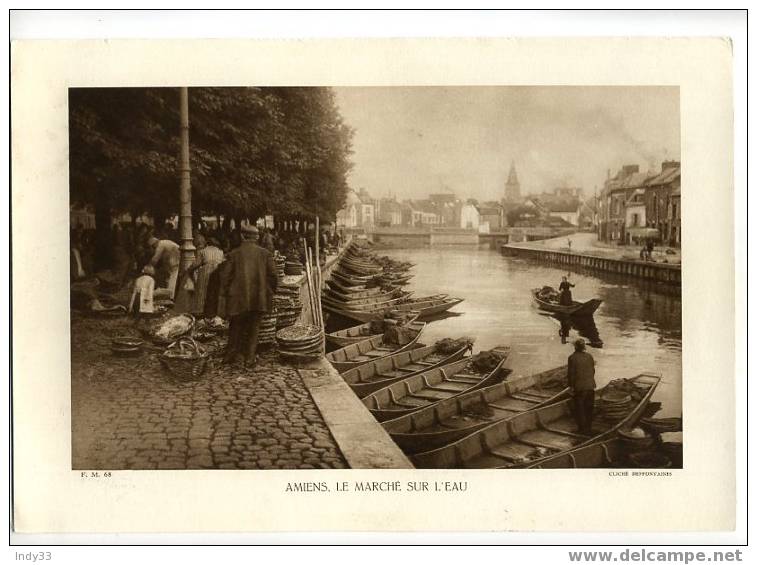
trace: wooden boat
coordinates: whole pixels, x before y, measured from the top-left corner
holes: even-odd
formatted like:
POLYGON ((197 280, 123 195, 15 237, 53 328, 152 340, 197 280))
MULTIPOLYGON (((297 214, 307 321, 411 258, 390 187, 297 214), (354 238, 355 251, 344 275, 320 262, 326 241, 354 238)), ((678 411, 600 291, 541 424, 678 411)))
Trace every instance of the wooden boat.
POLYGON ((622 461, 623 455, 623 449, 622 444, 619 438, 613 438, 608 440, 589 444, 582 447, 565 452, 536 464, 528 466, 528 468, 605 468, 622 461))
POLYGON ((409 304, 427 302, 446 299, 450 295, 441 293, 439 294, 411 298, 408 297, 402 304, 409 304))
POLYGON ((592 436, 578 434, 572 412, 572 400, 568 399, 497 422, 451 444, 441 448, 414 455, 412 459, 418 468, 517 468, 540 465, 555 457, 580 447, 612 438, 620 428, 633 426, 642 415, 661 378, 656 375, 643 374, 629 380, 644 393, 642 397, 630 404, 628 414, 618 421, 607 419, 601 412, 594 417, 592 436))
POLYGON ((370 310, 359 310, 347 309, 342 305, 336 305, 324 300, 322 303, 322 308, 329 313, 334 314, 348 320, 353 320, 362 323, 383 319, 390 312, 395 308, 391 306, 388 311, 382 309, 370 310))
POLYGON ((377 303, 395 299, 400 299, 409 300, 412 293, 398 289, 388 292, 365 297, 354 297, 340 293, 331 289, 326 288, 323 295, 330 298, 334 301, 346 303, 346 305, 355 304, 364 304, 377 303))
POLYGON ((419 319, 428 318, 446 311, 450 309, 463 301, 463 298, 447 297, 443 298, 435 299, 424 302, 414 302, 404 303, 393 306, 394 309, 399 311, 412 310, 417 310, 420 314, 419 319))
POLYGON ((571 305, 563 305, 540 298, 538 294, 541 289, 532 289, 532 294, 535 301, 540 308, 547 311, 576 316, 579 315, 587 316, 593 314, 603 301, 599 299, 593 299, 583 302, 573 301, 571 305))
POLYGON ((390 420, 406 415, 441 401, 498 383, 504 378, 503 365, 509 353, 509 347, 501 347, 494 350, 502 354, 502 359, 492 371, 484 372, 476 371, 471 365, 471 357, 447 365, 419 373, 378 390, 363 399, 364 404, 379 422, 390 420))
POLYGON ((388 299, 378 302, 367 302, 363 303, 355 302, 348 302, 340 301, 330 297, 329 295, 322 295, 321 299, 323 304, 328 303, 334 307, 350 311, 373 311, 377 310, 382 312, 404 302, 407 298, 403 297, 388 299))
POLYGON ((411 280, 413 276, 412 274, 394 275, 389 275, 385 274, 378 277, 379 280, 384 281, 390 284, 399 285, 403 285, 407 283, 411 280))
POLYGON ((357 396, 361 398, 391 384, 425 371, 457 361, 463 358, 466 352, 470 350, 470 346, 463 346, 450 354, 437 353, 436 345, 430 345, 390 355, 351 369, 340 376, 348 383, 357 396))
POLYGON ((342 348, 326 354, 326 358, 338 372, 342 373, 348 370, 385 356, 415 348, 417 342, 426 324, 422 322, 413 322, 404 327, 416 332, 414 338, 408 343, 402 346, 383 343, 383 334, 348 345, 342 348))
MULTIPOLYGON (((372 322, 367 322, 340 330, 326 334, 326 340, 331 343, 341 348, 353 343, 381 335, 380 333, 371 333, 372 322)), ((415 321, 418 317, 418 313, 409 313, 409 318, 403 323, 407 324, 415 321)))
POLYGON ((360 264, 345 260, 339 262, 338 269, 349 271, 358 276, 372 276, 384 273, 383 267, 377 265, 367 264, 360 264))
POLYGON ((458 440, 493 423, 558 401, 568 396, 570 391, 567 385, 567 364, 534 375, 515 377, 509 376, 505 382, 449 399, 393 420, 384 422, 383 426, 400 448, 409 454, 436 449, 458 440))
POLYGON ((345 273, 338 269, 332 270, 331 276, 343 284, 350 286, 356 286, 365 285, 377 278, 375 275, 365 276, 359 276, 345 273))
MULTIPOLYGON (((341 283, 335 279, 328 279, 326 282, 329 287, 339 292, 352 297, 365 297, 373 295, 385 293, 386 292, 383 287, 379 286, 368 288, 364 285, 352 285, 352 286, 341 283)), ((396 289, 400 287, 392 287, 396 289)))

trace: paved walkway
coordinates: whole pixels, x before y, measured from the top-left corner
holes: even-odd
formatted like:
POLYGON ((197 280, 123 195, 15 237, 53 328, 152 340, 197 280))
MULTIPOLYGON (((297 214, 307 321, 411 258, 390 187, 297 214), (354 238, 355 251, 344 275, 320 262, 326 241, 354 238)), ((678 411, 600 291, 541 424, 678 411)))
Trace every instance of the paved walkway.
POLYGON ((153 352, 134 359, 114 357, 109 351, 110 337, 135 333, 133 322, 125 319, 99 320, 72 314, 72 462, 73 469, 285 469, 346 468, 347 464, 296 369, 277 363, 275 354, 264 355, 253 372, 222 367, 217 359, 212 359, 203 379, 195 382, 177 382, 169 378, 153 352))
MULTIPOLYGON (((566 236, 524 243, 513 243, 514 246, 528 247, 578 253, 621 260, 632 260, 641 261, 640 256, 641 246, 635 245, 629 245, 619 246, 598 241, 596 233, 579 233, 566 236), (570 248, 567 242, 570 238, 570 248)), ((681 260, 680 250, 666 247, 656 247, 653 252, 653 257, 656 262, 675 264, 680 264, 681 260), (665 253, 669 249, 673 250, 673 254, 665 253)))

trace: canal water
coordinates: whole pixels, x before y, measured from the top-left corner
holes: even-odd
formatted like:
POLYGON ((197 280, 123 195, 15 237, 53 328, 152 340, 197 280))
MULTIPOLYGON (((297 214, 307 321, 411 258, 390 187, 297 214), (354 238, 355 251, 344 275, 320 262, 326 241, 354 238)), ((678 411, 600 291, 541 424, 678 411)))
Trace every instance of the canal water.
POLYGON ((557 287, 566 271, 540 263, 504 256, 489 248, 451 246, 416 249, 395 249, 378 251, 397 259, 415 263, 414 276, 406 288, 417 296, 440 293, 465 299, 450 312, 460 314, 428 323, 421 340, 428 345, 444 337, 470 336, 476 338, 474 352, 500 345, 510 345, 513 351, 507 364, 516 374, 529 374, 564 364, 573 349, 572 340, 582 334, 590 344, 587 350, 595 357, 598 388, 614 378, 628 378, 643 372, 659 373, 663 378, 652 400, 663 403, 657 417, 681 416, 681 298, 677 293, 637 280, 593 273, 571 273, 569 280, 577 286, 572 289, 574 300, 601 299, 602 303, 591 319, 577 327, 570 327, 567 343, 563 344, 560 336, 561 322, 536 307, 529 290, 546 285, 557 287))

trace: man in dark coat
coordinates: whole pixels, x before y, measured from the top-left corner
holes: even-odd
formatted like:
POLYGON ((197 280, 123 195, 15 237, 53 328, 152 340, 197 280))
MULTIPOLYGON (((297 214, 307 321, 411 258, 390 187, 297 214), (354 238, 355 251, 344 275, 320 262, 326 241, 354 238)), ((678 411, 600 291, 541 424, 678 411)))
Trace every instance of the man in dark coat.
POLYGON ((226 312, 230 320, 228 345, 224 363, 234 363, 241 354, 245 358, 245 367, 252 368, 255 364, 259 329, 263 314, 272 310, 274 293, 278 283, 277 273, 272 254, 258 245, 258 230, 251 226, 241 226, 242 244, 228 254, 228 270, 225 282, 226 312))
POLYGON ((596 385, 594 377, 595 373, 595 366, 593 357, 585 351, 585 341, 579 337, 574 343, 575 352, 569 356, 567 373, 568 383, 573 395, 573 414, 578 426, 578 433, 591 436, 595 390, 596 385))

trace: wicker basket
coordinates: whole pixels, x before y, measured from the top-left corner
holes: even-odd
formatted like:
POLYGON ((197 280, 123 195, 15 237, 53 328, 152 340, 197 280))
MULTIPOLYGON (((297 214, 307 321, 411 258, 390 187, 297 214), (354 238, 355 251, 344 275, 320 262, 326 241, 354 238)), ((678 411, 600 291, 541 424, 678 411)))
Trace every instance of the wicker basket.
POLYGON ((184 380, 191 380, 198 379, 205 370, 209 356, 209 353, 191 337, 181 337, 177 341, 173 342, 159 358, 165 367, 174 375, 184 380))

